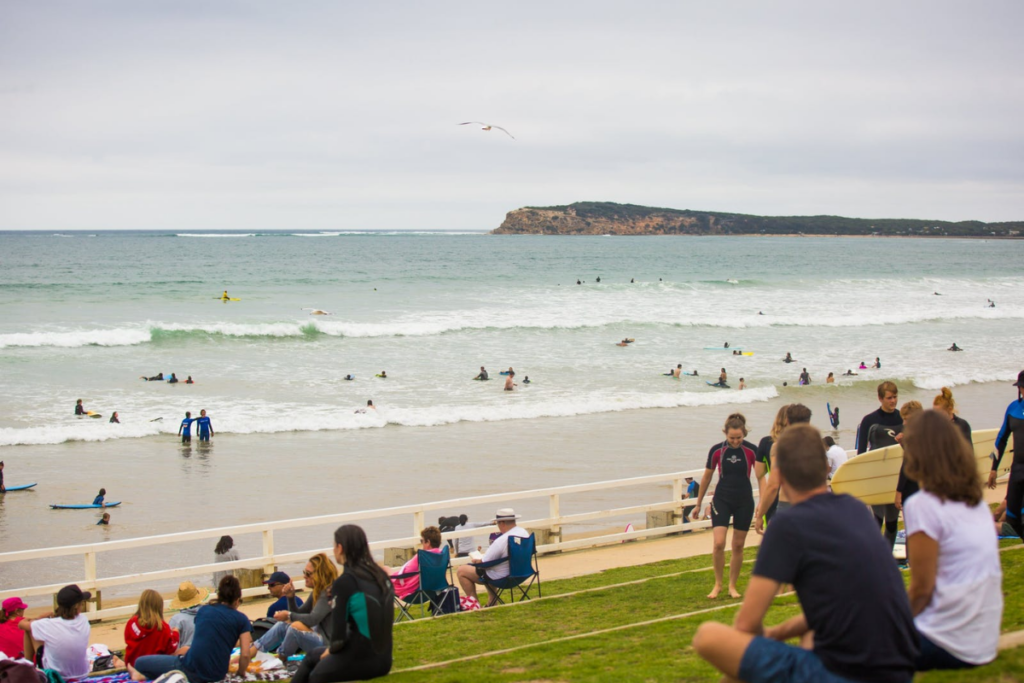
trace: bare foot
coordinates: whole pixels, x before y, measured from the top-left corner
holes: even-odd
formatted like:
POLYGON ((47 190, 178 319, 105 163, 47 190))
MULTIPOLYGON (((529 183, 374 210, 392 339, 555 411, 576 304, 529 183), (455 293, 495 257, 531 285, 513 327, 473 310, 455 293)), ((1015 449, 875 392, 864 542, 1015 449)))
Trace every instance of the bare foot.
POLYGON ((132 665, 128 665, 127 670, 129 671, 131 680, 134 681, 147 681, 146 677, 138 672, 132 665))
POLYGON ((734 598, 734 599, 742 597, 739 591, 734 587, 730 587, 729 589, 729 593, 730 597, 734 598))
POLYGON ((717 599, 717 598, 721 591, 721 586, 716 584, 712 591, 708 594, 707 598, 710 599, 717 599))

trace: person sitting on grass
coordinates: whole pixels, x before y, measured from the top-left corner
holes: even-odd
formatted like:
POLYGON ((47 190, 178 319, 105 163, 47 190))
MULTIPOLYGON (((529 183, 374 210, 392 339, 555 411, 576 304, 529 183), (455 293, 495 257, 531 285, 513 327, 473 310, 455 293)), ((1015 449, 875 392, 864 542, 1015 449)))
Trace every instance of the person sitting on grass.
POLYGON ((242 597, 242 590, 236 577, 228 575, 222 578, 217 588, 217 599, 202 607, 196 615, 194 637, 191 646, 184 655, 150 655, 140 657, 127 668, 133 681, 153 680, 170 671, 177 670, 185 674, 190 683, 210 683, 224 679, 228 672, 232 651, 236 644, 240 647, 238 671, 245 672, 250 662, 251 635, 252 627, 248 618, 238 610, 242 597))
POLYGON ((301 607, 303 603, 302 599, 296 596, 295 588, 290 577, 286 572, 278 571, 271 574, 266 583, 269 594, 277 600, 268 607, 266 615, 268 619, 274 618, 275 612, 289 609, 289 598, 294 599, 296 607, 301 607))
POLYGON ((338 572, 333 562, 324 554, 320 553, 310 558, 303 571, 306 585, 312 592, 310 599, 301 607, 295 604, 294 596, 289 599, 289 610, 278 610, 272 617, 279 622, 252 645, 253 657, 257 651, 275 652, 283 660, 293 655, 300 649, 307 653, 328 643, 332 634, 330 585, 338 578, 338 572))
POLYGON ((863 504, 854 497, 827 492, 828 465, 820 432, 808 424, 787 426, 776 443, 774 471, 792 507, 778 512, 766 530, 743 602, 732 627, 713 622, 701 623, 692 642, 697 654, 729 678, 750 683, 875 681, 881 683, 907 683, 914 677, 917 637, 904 584, 888 546, 863 504), (803 611, 783 623, 765 628, 763 620, 782 584, 793 584, 803 611), (806 648, 784 642, 798 637, 806 648))
POLYGON ((393 660, 393 626, 394 622, 393 587, 386 573, 374 562, 365 533, 361 527, 354 525, 343 525, 334 532, 334 558, 344 568, 344 572, 330 587, 333 605, 332 620, 332 634, 328 646, 307 653, 291 683, 332 683, 338 681, 367 680, 389 674, 393 660))
POLYGON ((911 571, 909 597, 919 641, 920 653, 916 662, 917 670, 973 668, 993 661, 997 655, 1003 607, 1002 575, 997 538, 977 473, 977 465, 973 449, 947 414, 938 410, 928 410, 908 422, 901 441, 908 476, 919 483, 921 489, 905 501, 904 515, 907 534, 907 548, 911 571))
POLYGON ((89 674, 91 669, 87 654, 89 644, 90 630, 88 619, 81 613, 84 605, 91 597, 90 592, 84 592, 75 584, 62 587, 56 597, 57 607, 55 612, 37 619, 24 619, 17 624, 20 629, 31 634, 25 641, 25 658, 33 659, 36 649, 42 648, 42 669, 55 669, 64 679, 80 678, 89 674))
MULTIPOLYGON (((382 567, 392 578, 396 596, 400 599, 404 600, 417 591, 420 586, 418 552, 399 569, 390 568, 382 565, 382 567), (405 579, 395 579, 395 575, 415 574, 405 579)), ((437 526, 428 526, 421 531, 420 540, 421 549, 434 553, 441 553, 442 534, 437 526)))
MULTIPOLYGON (((479 610, 481 606, 477 596, 477 585, 484 585, 484 575, 490 580, 498 580, 509 576, 509 563, 501 563, 489 568, 478 567, 475 565, 508 557, 508 537, 529 538, 529 532, 515 524, 519 517, 512 508, 498 509, 493 522, 498 527, 500 534, 490 545, 487 551, 480 560, 474 560, 469 564, 458 566, 457 577, 464 595, 461 600, 463 611, 479 610)), ((496 595, 491 587, 486 586, 490 597, 489 606, 496 602, 496 595)))
POLYGON ((136 612, 125 625, 124 634, 126 646, 125 662, 133 666, 139 657, 147 655, 170 655, 177 651, 179 643, 179 633, 173 630, 163 618, 163 597, 153 589, 146 589, 141 594, 136 612))
POLYGON ((169 622, 171 628, 179 631, 179 648, 185 648, 190 646, 194 635, 195 619, 202 604, 210 595, 209 589, 196 587, 191 581, 180 582, 175 599, 171 599, 170 608, 181 610, 172 617, 169 622))

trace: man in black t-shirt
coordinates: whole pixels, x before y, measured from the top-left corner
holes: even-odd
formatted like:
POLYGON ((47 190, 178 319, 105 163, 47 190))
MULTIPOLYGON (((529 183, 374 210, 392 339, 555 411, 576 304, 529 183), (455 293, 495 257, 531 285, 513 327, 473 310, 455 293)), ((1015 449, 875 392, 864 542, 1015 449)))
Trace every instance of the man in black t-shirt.
MULTIPOLYGON (((894 382, 886 381, 878 385, 877 392, 880 408, 864 417, 858 429, 856 446, 858 454, 897 443, 895 436, 902 428, 903 420, 896 408, 898 401, 898 389, 894 382)), ((880 528, 884 525, 884 534, 891 550, 894 546, 897 535, 899 511, 894 504, 871 505, 876 521, 880 528)))
POLYGON ((747 591, 733 627, 708 621, 699 627, 692 643, 698 654, 727 676, 751 683, 793 681, 823 683, 870 681, 881 683, 908 683, 913 679, 917 639, 906 591, 900 574, 862 503, 849 496, 829 493, 827 486, 828 465, 820 433, 808 424, 788 427, 775 444, 775 472, 792 507, 778 512, 765 534, 747 591), (792 583, 804 612, 776 626, 765 628, 762 622, 781 584, 792 583), (806 639, 813 634, 812 651, 782 642, 794 638, 806 639))

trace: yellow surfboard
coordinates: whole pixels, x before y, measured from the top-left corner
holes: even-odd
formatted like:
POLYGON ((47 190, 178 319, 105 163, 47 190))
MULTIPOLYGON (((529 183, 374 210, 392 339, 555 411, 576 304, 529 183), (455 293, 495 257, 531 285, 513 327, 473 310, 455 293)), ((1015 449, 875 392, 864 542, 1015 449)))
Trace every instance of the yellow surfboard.
MULTIPOLYGON (((832 490, 837 493, 845 493, 853 496, 870 505, 894 504, 899 472, 903 461, 903 451, 901 446, 895 445, 863 453, 851 458, 841 465, 831 480, 832 490)), ((973 430, 972 437, 979 474, 986 479, 992 466, 989 455, 995 448, 994 444, 999 429, 973 430)), ((1000 465, 1000 476, 1008 471, 1013 457, 1008 453, 1004 457, 1000 465)), ((1013 446, 1012 439, 1007 451, 1013 446)))

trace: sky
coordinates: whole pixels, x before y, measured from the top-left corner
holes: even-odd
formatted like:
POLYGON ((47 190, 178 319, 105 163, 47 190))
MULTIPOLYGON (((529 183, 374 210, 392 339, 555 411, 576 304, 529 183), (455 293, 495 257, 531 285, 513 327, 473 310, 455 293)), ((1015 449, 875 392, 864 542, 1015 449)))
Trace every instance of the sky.
POLYGON ((565 1, 507 3, 178 0, 97 0, 68 2, 0 0, 0 230, 146 229, 167 230, 490 230, 515 208, 595 201, 769 215, 817 215, 995 221, 1024 220, 1024 5, 1020 0, 800 2, 766 0, 641 2, 565 1), (478 120, 504 127, 515 137, 458 124, 478 120))

